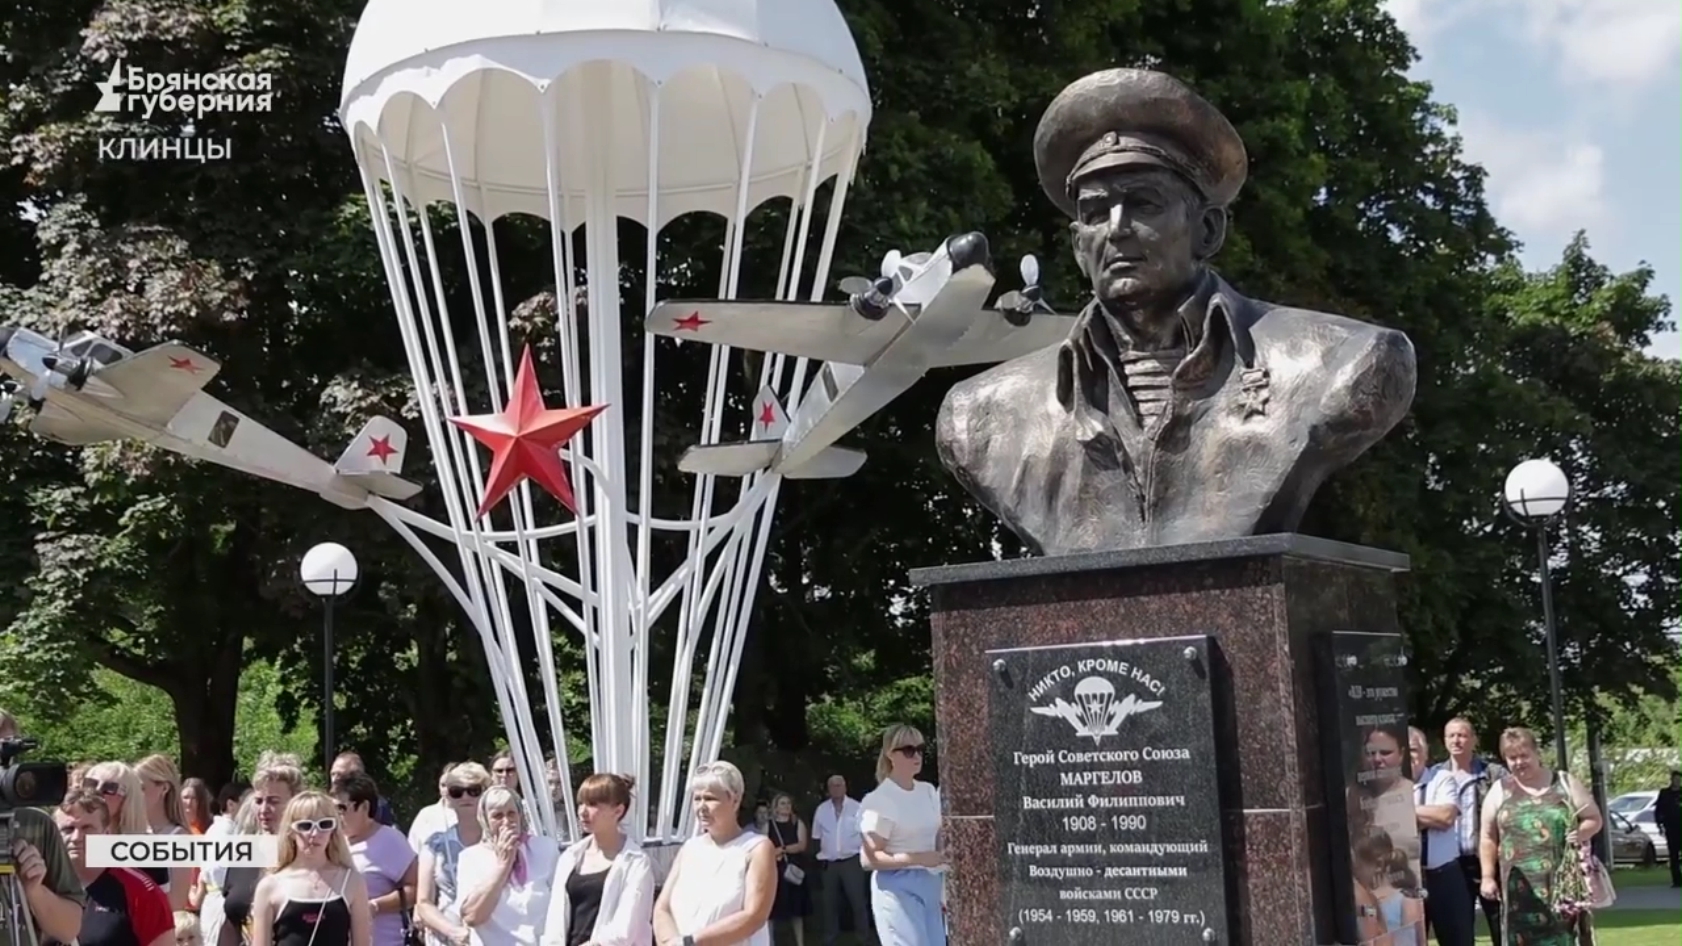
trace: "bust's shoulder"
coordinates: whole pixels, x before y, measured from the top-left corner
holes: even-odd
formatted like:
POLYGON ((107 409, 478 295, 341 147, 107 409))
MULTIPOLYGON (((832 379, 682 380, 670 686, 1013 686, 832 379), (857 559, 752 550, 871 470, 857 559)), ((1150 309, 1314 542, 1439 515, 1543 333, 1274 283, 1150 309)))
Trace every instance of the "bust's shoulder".
POLYGON ((1414 356, 1412 344, 1405 333, 1343 315, 1255 300, 1245 299, 1253 314, 1249 330, 1259 349, 1265 352, 1270 349, 1316 349, 1322 351, 1344 350, 1352 354, 1363 350, 1370 351, 1373 358, 1388 362, 1401 360, 1411 364, 1414 356))
POLYGON ((1006 435, 1028 416, 1032 406, 1040 403, 1054 390, 1062 345, 1058 344, 1004 362, 952 386, 943 400, 936 421, 936 441, 943 458, 950 457, 959 444, 982 444, 993 435, 1006 435))

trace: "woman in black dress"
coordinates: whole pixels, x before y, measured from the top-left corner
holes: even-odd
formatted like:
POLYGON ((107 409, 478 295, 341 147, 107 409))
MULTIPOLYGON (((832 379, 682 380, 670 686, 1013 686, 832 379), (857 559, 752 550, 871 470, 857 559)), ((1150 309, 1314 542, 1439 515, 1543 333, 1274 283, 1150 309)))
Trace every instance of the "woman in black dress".
POLYGON ((775 846, 777 858, 778 888, 770 919, 774 930, 785 922, 792 926, 795 946, 804 946, 804 919, 813 912, 807 875, 808 863, 809 834, 807 825, 795 814, 791 797, 786 794, 777 794, 771 802, 771 819, 765 834, 775 846))
POLYGON ((371 946, 372 919, 366 886, 339 825, 337 806, 332 798, 320 792, 308 791, 294 797, 286 806, 277 867, 259 882, 252 903, 251 946, 371 946))

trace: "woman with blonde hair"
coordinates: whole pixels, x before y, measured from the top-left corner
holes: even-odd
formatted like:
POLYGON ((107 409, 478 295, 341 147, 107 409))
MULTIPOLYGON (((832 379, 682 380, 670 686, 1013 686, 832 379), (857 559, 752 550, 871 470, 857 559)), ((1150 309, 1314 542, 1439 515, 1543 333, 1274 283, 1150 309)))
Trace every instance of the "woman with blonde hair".
POLYGON ((943 904, 943 873, 948 862, 943 847, 941 804, 938 788, 916 778, 923 766, 926 742, 920 731, 906 724, 894 724, 884 731, 876 769, 879 785, 861 801, 862 865, 871 872, 872 908, 882 946, 944 946, 946 938, 943 904))
POLYGON ((452 767, 442 781, 442 796, 451 809, 447 817, 453 824, 428 838, 419 856, 414 913, 417 923, 427 931, 428 942, 435 946, 463 946, 471 937, 471 931, 461 922, 457 882, 457 870, 461 854, 484 838, 475 812, 482 797, 491 784, 491 775, 484 767, 473 761, 452 767))
POLYGON ((530 835, 521 796, 503 785, 495 785, 482 793, 477 812, 482 841, 463 851, 458 864, 457 877, 461 916, 470 933, 470 941, 476 946, 535 946, 546 918, 559 850, 550 838, 530 835))
POLYGON ((338 822, 335 800, 319 792, 307 791, 293 797, 285 806, 277 866, 259 882, 252 903, 251 946, 370 946, 372 922, 366 888, 338 822))
MULTIPOLYGON (((199 872, 192 899, 200 918, 201 934, 207 946, 218 946, 226 919, 225 896, 228 875, 232 867, 213 867, 199 872)), ((230 826, 222 836, 231 837, 261 833, 256 816, 254 793, 248 791, 231 820, 230 826)), ((260 872, 255 868, 241 868, 256 876, 249 885, 253 894, 260 872)))
POLYGON ((569 846, 561 855, 555 871, 552 894, 541 938, 542 946, 653 946, 652 924, 654 881, 651 863, 638 844, 622 832, 621 823, 632 805, 633 781, 626 776, 598 772, 585 780, 578 790, 578 814, 585 838, 569 846))
MULTIPOLYGON (((82 788, 98 794, 107 806, 109 830, 112 834, 132 835, 145 835, 153 833, 148 819, 141 780, 134 768, 121 761, 107 761, 94 764, 87 769, 80 783, 82 788)), ((172 872, 164 868, 136 868, 167 893, 172 872)))
POLYGON ((1593 943, 1589 840, 1602 829, 1602 816, 1588 788, 1569 773, 1543 764, 1536 737, 1529 728, 1508 728, 1497 743, 1509 774, 1490 788, 1482 808, 1480 841, 1481 897, 1501 902, 1501 932, 1507 946, 1575 946, 1593 943))
MULTIPOLYGON (((302 763, 295 755, 266 752, 259 757, 252 778, 252 788, 248 796, 253 833, 283 835, 286 808, 304 789, 302 763)), ((251 919, 256 890, 263 876, 261 869, 253 867, 227 868, 222 887, 224 920, 213 946, 239 946, 251 919)))
POLYGON ((772 844, 765 836, 743 829, 738 820, 745 785, 739 768, 720 760, 699 767, 689 781, 693 810, 702 832, 683 843, 671 867, 655 907, 653 930, 656 941, 664 946, 693 946, 697 943, 737 946, 771 946, 769 919, 776 896, 776 861, 772 844))
MULTIPOLYGON (((141 782, 141 793, 150 832, 156 835, 188 834, 181 802, 181 776, 173 761, 161 754, 153 754, 142 759, 133 766, 141 782)), ((165 881, 159 885, 168 896, 172 911, 185 909, 189 901, 194 872, 191 867, 168 869, 165 881)))

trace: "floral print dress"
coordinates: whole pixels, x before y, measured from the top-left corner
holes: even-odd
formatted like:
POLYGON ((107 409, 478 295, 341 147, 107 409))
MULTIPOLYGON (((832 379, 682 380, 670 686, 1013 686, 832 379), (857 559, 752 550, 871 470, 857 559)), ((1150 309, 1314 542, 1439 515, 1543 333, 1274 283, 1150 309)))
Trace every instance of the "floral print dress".
POLYGON ((1564 780, 1556 775, 1549 787, 1533 795, 1510 777, 1502 781, 1503 797, 1496 818, 1501 876, 1504 946, 1593 946, 1591 920, 1588 911, 1569 913, 1558 908, 1560 903, 1588 901, 1588 889, 1578 849, 1566 843, 1566 834, 1576 827, 1577 811, 1564 780))

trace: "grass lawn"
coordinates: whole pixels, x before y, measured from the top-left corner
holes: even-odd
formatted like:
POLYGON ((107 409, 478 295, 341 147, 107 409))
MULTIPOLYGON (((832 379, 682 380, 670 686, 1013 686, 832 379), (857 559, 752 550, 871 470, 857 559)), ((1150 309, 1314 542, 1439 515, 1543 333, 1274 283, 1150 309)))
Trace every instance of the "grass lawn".
POLYGON ((1646 869, 1634 868, 1617 870, 1612 877, 1614 887, 1620 889, 1627 887, 1667 887, 1670 882, 1668 867, 1662 866, 1646 869))
MULTIPOLYGON (((1676 912, 1663 910, 1626 910, 1612 909, 1596 915, 1597 946, 1675 946, 1682 937, 1682 916, 1676 912)), ((1477 942, 1481 946, 1488 946, 1489 940, 1481 932, 1477 942)))

